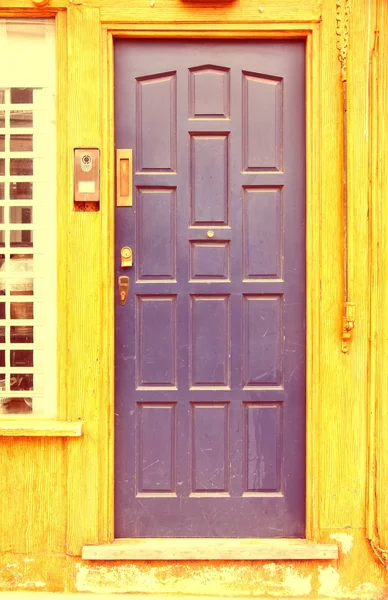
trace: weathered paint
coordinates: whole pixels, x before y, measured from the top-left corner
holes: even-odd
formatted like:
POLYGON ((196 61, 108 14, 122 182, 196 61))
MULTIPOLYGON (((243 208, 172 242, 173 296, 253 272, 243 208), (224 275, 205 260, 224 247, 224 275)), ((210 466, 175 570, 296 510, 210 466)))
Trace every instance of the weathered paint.
POLYGON ((318 577, 320 585, 317 593, 322 596, 352 599, 358 600, 374 598, 379 589, 376 586, 368 582, 359 583, 353 590, 350 590, 346 587, 341 586, 340 575, 338 571, 331 566, 326 567, 319 567, 319 573, 318 577))
POLYGON ((302 598, 309 597, 326 599, 331 598, 348 598, 354 600, 376 600, 380 592, 387 584, 387 575, 379 566, 378 562, 372 560, 373 568, 366 569, 362 566, 371 562, 370 549, 364 537, 365 531, 352 531, 351 535, 340 530, 326 536, 342 536, 349 542, 347 535, 351 536, 354 543, 352 551, 348 555, 342 554, 339 560, 330 562, 302 561, 263 562, 243 561, 238 563, 217 561, 205 562, 198 561, 166 563, 158 562, 136 562, 132 563, 112 562, 110 564, 75 561, 75 590, 79 592, 108 593, 144 593, 157 595, 172 594, 185 596, 246 597, 302 598))
POLYGON ((330 539, 332 539, 338 542, 342 551, 344 554, 348 554, 351 550, 353 546, 354 542, 353 536, 349 534, 341 533, 338 533, 334 534, 330 534, 330 539))
POLYGON ((15 591, 30 590, 38 592, 41 591, 60 591, 64 589, 64 579, 68 579, 67 570, 67 560, 64 556, 39 554, 33 556, 20 554, 6 553, 1 556, 0 579, 0 590, 11 590, 15 591))
POLYGON ((103 593, 122 592, 160 594, 172 593, 193 596, 207 595, 211 596, 256 597, 271 595, 278 597, 301 596, 309 595, 312 590, 312 573, 307 571, 305 565, 269 564, 259 565, 255 568, 252 563, 236 564, 203 564, 178 563, 168 566, 157 564, 147 568, 140 563, 129 565, 77 565, 76 591, 103 593))
MULTIPOLYGON (((60 92, 70 99, 61 106, 60 129, 59 243, 61 260, 60 276, 61 335, 60 415, 85 421, 85 436, 79 440, 1 439, 0 589, 16 590, 109 589, 104 577, 108 572, 110 590, 189 596, 286 597, 298 590, 307 598, 364 598, 380 600, 388 599, 387 571, 374 554, 366 537, 373 536, 379 546, 388 546, 386 475, 386 365, 388 357, 384 325, 388 314, 386 306, 387 259, 386 244, 386 151, 375 157, 377 140, 386 140, 386 61, 379 59, 378 40, 382 57, 388 53, 386 1, 352 0, 349 45, 352 58, 348 65, 349 121, 349 195, 354 198, 354 220, 357 324, 349 356, 342 357, 339 350, 339 325, 342 297, 342 276, 341 181, 341 161, 338 153, 340 86, 336 42, 336 2, 262 0, 262 13, 251 0, 208 6, 175 0, 159 0, 153 8, 139 0, 88 1, 72 7, 60 14, 63 35, 59 45, 59 66, 69 77, 60 84, 60 92), (225 21, 230 29, 242 23, 249 33, 266 20, 272 29, 277 22, 296 24, 313 19, 312 28, 321 27, 323 55, 316 58, 314 75, 323 70, 321 82, 325 92, 323 116, 318 112, 315 117, 322 125, 324 136, 311 151, 326 155, 316 187, 322 184, 326 218, 315 229, 325 253, 321 267, 319 309, 325 325, 317 346, 321 357, 318 400, 319 428, 308 461, 314 464, 313 539, 333 542, 332 534, 343 547, 338 563, 293 562, 236 564, 215 562, 110 564, 108 569, 79 560, 81 545, 109 541, 109 508, 107 468, 110 411, 106 382, 110 372, 108 325, 112 283, 107 276, 111 258, 106 241, 108 201, 101 203, 101 212, 93 214, 70 213, 71 191, 68 158, 73 147, 103 144, 106 157, 113 141, 101 135, 101 123, 107 126, 107 100, 99 95, 103 88, 100 59, 101 14, 105 21, 124 23, 138 22, 180 22, 179 29, 191 19, 199 24, 199 35, 210 26, 214 35, 219 35, 225 21), (368 369, 371 289, 374 305, 371 342, 375 349, 374 370, 382 373, 381 391, 373 389, 379 382, 368 369), (373 294, 377 282, 369 279, 369 260, 380 283, 379 304, 373 294), (368 147, 364 132, 371 116, 374 145, 368 147), (366 458, 370 446, 372 458, 368 485, 366 458), (368 405, 368 388, 378 408, 368 405), (353 535, 353 547, 344 541, 343 535, 353 535), (379 95, 368 96, 379 80, 379 95), (374 202, 367 204, 370 184, 374 202), (368 160, 373 164, 372 170, 368 179, 368 160), (378 64, 374 80, 368 79, 378 64), (365 511, 367 493, 371 504, 365 511), (307 593, 307 581, 311 581, 311 591, 307 593), (370 416, 378 415, 377 425, 370 416)), ((21 15, 20 6, 33 16, 53 14, 32 8, 31 0, 1 0, 8 16, 21 15)), ((105 199, 109 198, 107 170, 104 165, 105 199)))
MULTIPOLYGON (((104 594, 115 593, 160 596, 192 597, 237 598, 255 597, 260 598, 318 598, 325 600, 334 598, 356 600, 386 600, 388 596, 388 576, 372 556, 363 530, 353 531, 354 547, 348 555, 341 553, 339 561, 324 562, 310 561, 244 561, 240 562, 211 561, 161 562, 149 561, 96 563, 83 561, 76 557, 68 557, 40 554, 28 555, 9 553, 3 556, 0 566, 0 589, 47 591, 60 591, 64 589, 72 592, 104 594)), ((335 531, 334 535, 348 535, 343 531, 335 531)))

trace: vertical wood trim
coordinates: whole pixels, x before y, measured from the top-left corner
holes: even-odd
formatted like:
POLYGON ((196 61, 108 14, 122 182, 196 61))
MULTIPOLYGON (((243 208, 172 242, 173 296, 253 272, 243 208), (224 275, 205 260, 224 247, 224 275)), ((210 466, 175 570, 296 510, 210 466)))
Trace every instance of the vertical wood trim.
POLYGON ((347 413, 342 416, 346 425, 346 418, 354 423, 347 443, 354 448, 354 455, 358 455, 358 467, 353 466, 353 486, 356 491, 353 495, 353 519, 365 526, 366 483, 367 477, 367 452, 360 455, 359 448, 367 447, 367 427, 360 427, 356 433, 356 424, 368 423, 367 399, 368 395, 368 364, 369 310, 370 294, 368 277, 370 269, 368 251, 369 241, 368 218, 368 153, 369 149, 368 112, 370 107, 369 90, 369 61, 373 36, 368 35, 368 24, 369 0, 358 0, 351 4, 347 66, 347 129, 348 147, 347 158, 348 180, 348 241, 349 299, 355 303, 356 317, 356 324, 348 355, 344 356, 345 373, 347 385, 346 394, 347 413), (359 397, 358 402, 354 402, 355 394, 357 385, 359 397))
MULTIPOLYGON (((101 496, 99 421, 102 415, 101 372, 105 371, 100 365, 101 329, 106 321, 102 313, 101 292, 103 279, 101 267, 101 212, 73 212, 73 148, 78 147, 99 147, 101 114, 100 93, 100 29, 99 10, 95 8, 71 6, 68 11, 69 109, 68 139, 69 183, 70 194, 67 199, 68 223, 68 267, 67 306, 68 330, 67 347, 68 379, 67 383, 68 417, 71 421, 81 417, 85 423, 85 434, 82 439, 68 446, 68 518, 67 545, 69 554, 80 555, 84 543, 98 541, 99 521, 99 504, 101 496)), ((107 201, 102 198, 101 204, 107 201)))
POLYGON ((56 120, 57 132, 56 137, 57 159, 57 282, 57 414, 59 419, 66 419, 67 415, 66 401, 67 397, 67 317, 64 308, 67 304, 68 272, 67 262, 68 258, 67 247, 67 224, 68 214, 67 207, 69 194, 68 183, 68 160, 67 145, 63 140, 67 140, 68 104, 68 82, 67 77, 68 73, 67 52, 67 12, 59 12, 56 17, 56 73, 57 81, 56 120))
MULTIPOLYGON (((321 128, 322 136, 320 140, 322 201, 321 240, 321 274, 320 321, 322 325, 322 333, 319 347, 320 359, 319 380, 320 392, 317 400, 319 415, 319 432, 314 447, 319 446, 319 463, 317 470, 319 481, 319 520, 321 535, 324 529, 340 529, 344 527, 359 527, 363 509, 360 491, 365 474, 364 465, 359 466, 354 458, 364 446, 366 439, 359 419, 362 394, 361 390, 366 384, 366 366, 362 359, 364 339, 357 346, 354 339, 349 354, 343 354, 341 348, 341 322, 343 310, 343 285, 344 281, 343 256, 343 202, 342 94, 341 65, 338 58, 336 27, 336 2, 324 2, 322 8, 322 36, 321 93, 322 103, 321 128)), ((361 279, 360 289, 365 293, 367 273, 360 268, 358 275, 361 279)), ((365 232, 365 222, 357 224, 361 232, 365 232)), ((363 300, 362 294, 358 293, 361 305, 363 300)))
POLYGON ((388 209, 387 205, 388 191, 387 177, 388 165, 387 141, 388 137, 388 66, 386 57, 388 56, 388 11, 386 2, 380 1, 379 6, 378 24, 377 28, 380 33, 379 67, 378 86, 378 147, 376 161, 376 181, 379 211, 381 221, 382 235, 379 244, 379 261, 383 261, 383 269, 379 270, 379 300, 377 314, 383 313, 383 324, 380 319, 377 325, 377 333, 381 346, 378 354, 379 384, 379 390, 377 396, 377 406, 376 423, 377 427, 376 444, 376 487, 377 509, 377 524, 380 546, 386 550, 385 558, 388 565, 388 497, 387 492, 388 470, 388 390, 386 380, 388 369, 388 305, 387 301, 388 295, 388 209))
POLYGON ((114 538, 114 384, 114 293, 116 284, 114 270, 114 190, 115 157, 114 152, 114 108, 113 85, 114 76, 113 53, 113 38, 106 27, 102 31, 102 135, 102 155, 104 159, 101 174, 101 196, 104 200, 101 204, 101 241, 103 278, 102 301, 102 313, 104 317, 101 322, 101 362, 104 366, 101 370, 101 382, 100 387, 102 394, 100 435, 101 477, 100 491, 101 499, 99 515, 100 531, 100 539, 112 542, 114 538))
POLYGON ((388 497, 386 491, 386 485, 388 478, 388 439, 386 433, 388 429, 388 391, 386 383, 386 376, 388 369, 388 339, 387 335, 388 319, 388 210, 387 206, 388 188, 386 176, 388 161, 386 143, 388 132, 387 122, 388 118, 388 69, 385 57, 388 51, 388 11, 384 0, 377 0, 375 7, 376 12, 370 16, 373 24, 372 31, 371 71, 370 82, 370 166, 369 177, 370 181, 371 247, 371 345, 370 368, 369 411, 370 418, 369 429, 369 472, 367 525, 368 536, 377 555, 384 564, 388 566, 388 497))
POLYGON ((319 445, 315 442, 319 438, 320 416, 319 390, 321 326, 320 305, 320 284, 321 256, 320 252, 322 208, 321 195, 321 153, 319 149, 321 141, 321 34, 319 26, 315 26, 307 39, 306 48, 306 206, 307 221, 306 226, 306 367, 306 528, 306 538, 312 540, 317 539, 319 527, 319 445))
MULTIPOLYGON (((377 167, 378 132, 378 100, 377 96, 378 84, 378 64, 376 48, 372 48, 370 59, 369 88, 369 153, 368 180, 370 181, 368 198, 370 217, 369 231, 370 241, 370 337, 369 375, 370 373, 368 407, 369 411, 368 446, 368 476, 366 524, 368 538, 373 542, 377 542, 376 501, 376 399, 379 390, 378 381, 378 369, 377 362, 379 337, 378 332, 379 321, 378 310, 378 278, 379 268, 384 268, 379 263, 379 255, 378 250, 381 237, 381 222, 379 215, 377 188, 376 184, 379 177, 379 171, 377 167)), ((369 20, 368 35, 374 37, 374 31, 377 24, 375 11, 370 7, 368 16, 369 20)))

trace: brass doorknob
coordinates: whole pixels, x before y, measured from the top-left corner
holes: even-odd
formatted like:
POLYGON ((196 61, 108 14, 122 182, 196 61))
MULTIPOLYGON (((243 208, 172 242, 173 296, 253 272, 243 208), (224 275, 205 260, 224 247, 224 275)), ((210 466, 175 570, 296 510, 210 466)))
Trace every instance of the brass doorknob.
POLYGON ((133 266, 133 258, 132 249, 129 247, 122 247, 121 250, 121 267, 127 268, 133 266))

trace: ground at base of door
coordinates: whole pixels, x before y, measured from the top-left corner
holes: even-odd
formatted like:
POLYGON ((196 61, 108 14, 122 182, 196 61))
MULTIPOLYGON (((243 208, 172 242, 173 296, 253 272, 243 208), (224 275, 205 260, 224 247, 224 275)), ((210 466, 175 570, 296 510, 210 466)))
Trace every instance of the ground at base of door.
MULTIPOLYGON (((254 600, 301 600, 301 597, 267 596, 210 596, 180 595, 168 595, 129 594, 114 594, 82 593, 42 592, 38 591, 32 592, 4 591, 0 591, 0 600, 254 600)), ((308 600, 322 600, 322 598, 308 598, 308 600)), ((336 600, 335 598, 331 598, 325 597, 325 600, 336 600)), ((346 598, 341 599, 346 600, 346 598)))

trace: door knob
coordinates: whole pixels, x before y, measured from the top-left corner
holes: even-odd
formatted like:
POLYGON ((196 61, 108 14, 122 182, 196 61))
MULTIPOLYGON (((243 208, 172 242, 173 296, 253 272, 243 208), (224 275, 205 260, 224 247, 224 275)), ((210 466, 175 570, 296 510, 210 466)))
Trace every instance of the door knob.
POLYGON ((128 268, 133 266, 133 258, 132 249, 129 247, 122 247, 121 250, 121 267, 128 268))

